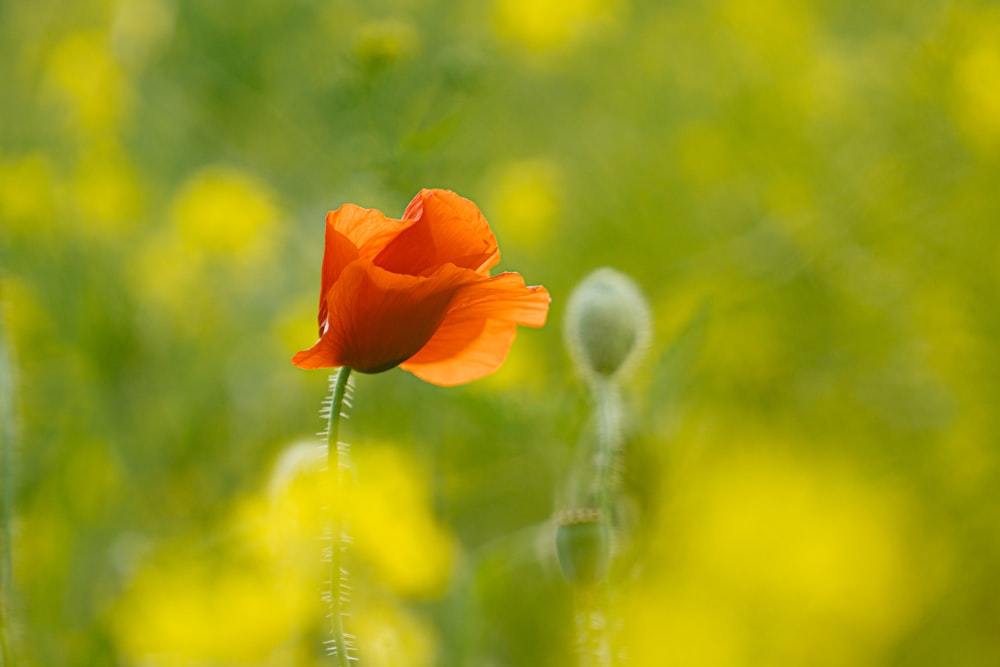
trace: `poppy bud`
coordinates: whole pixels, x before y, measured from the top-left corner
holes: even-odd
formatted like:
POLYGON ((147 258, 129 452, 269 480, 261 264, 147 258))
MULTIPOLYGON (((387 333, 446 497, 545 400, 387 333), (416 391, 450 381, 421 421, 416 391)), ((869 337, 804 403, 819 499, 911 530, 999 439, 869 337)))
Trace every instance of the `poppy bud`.
POLYGON ((596 375, 610 378, 620 373, 634 361, 648 343, 651 334, 649 307, 639 288, 631 278, 613 268, 605 267, 594 271, 581 281, 570 296, 565 317, 565 334, 570 354, 583 375, 596 375))
POLYGON ((600 510, 593 508, 580 508, 560 512, 556 518, 557 525, 555 538, 558 561, 564 577, 571 583, 588 585, 602 580, 606 574, 610 563, 611 540, 609 528, 600 510))

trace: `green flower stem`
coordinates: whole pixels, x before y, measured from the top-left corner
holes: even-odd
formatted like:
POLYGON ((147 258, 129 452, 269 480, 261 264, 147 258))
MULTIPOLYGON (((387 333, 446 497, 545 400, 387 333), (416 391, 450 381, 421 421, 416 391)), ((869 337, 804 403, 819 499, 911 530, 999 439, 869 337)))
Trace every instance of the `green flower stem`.
POLYGON ((346 485, 345 474, 350 467, 347 445, 339 443, 339 426, 351 368, 341 367, 331 381, 332 389, 327 430, 328 468, 330 475, 329 504, 331 533, 329 611, 333 637, 333 649, 338 667, 349 667, 354 660, 351 653, 355 648, 352 636, 345 631, 346 604, 349 598, 348 575, 345 562, 346 551, 350 540, 347 534, 346 522, 337 506, 344 496, 342 492, 346 485))
POLYGON ((578 667, 612 667, 615 663, 611 639, 612 633, 609 624, 609 609, 608 592, 606 585, 600 587, 578 590, 575 604, 576 610, 576 648, 578 660, 578 667))
POLYGON ((592 389, 594 397, 597 425, 597 451, 595 456, 596 478, 596 493, 598 506, 605 514, 606 519, 610 521, 612 494, 617 483, 613 476, 622 444, 621 411, 619 391, 613 380, 601 377, 593 380, 592 389))
MULTIPOLYGON (((605 522, 613 522, 613 504, 620 480, 615 476, 624 440, 622 424, 622 410, 620 390, 616 382, 610 378, 600 376, 592 378, 591 386, 594 402, 596 433, 594 497, 605 522)), ((609 582, 606 578, 593 586, 579 589, 576 603, 577 651, 580 667, 612 667, 615 663, 611 628, 610 603, 611 590, 609 582)))

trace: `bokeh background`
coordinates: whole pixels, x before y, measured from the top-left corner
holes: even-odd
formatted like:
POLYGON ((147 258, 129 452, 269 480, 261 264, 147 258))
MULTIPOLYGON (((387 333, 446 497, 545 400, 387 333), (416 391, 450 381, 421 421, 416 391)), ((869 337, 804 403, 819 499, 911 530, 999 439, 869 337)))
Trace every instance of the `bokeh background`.
POLYGON ((347 434, 356 454, 354 624, 365 665, 572 666, 579 599, 553 564, 550 527, 588 416, 587 397, 565 353, 560 330, 566 295, 590 269, 609 264, 635 277, 651 301, 656 339, 628 387, 635 427, 625 467, 630 526, 621 528, 609 633, 632 665, 984 666, 1000 664, 1000 473, 997 460, 1000 310, 1000 9, 986 0, 671 0, 303 0, 238 2, 179 0, 7 0, 0 4, 0 498, 3 504, 0 653, 4 667, 96 665, 324 665, 316 475, 310 472, 327 376, 293 368, 287 358, 313 342, 324 214, 348 201, 398 215, 420 187, 448 187, 478 202, 495 229, 507 268, 549 288, 554 300, 547 328, 522 331, 503 370, 483 381, 450 390, 423 384, 401 370, 358 378, 347 434))

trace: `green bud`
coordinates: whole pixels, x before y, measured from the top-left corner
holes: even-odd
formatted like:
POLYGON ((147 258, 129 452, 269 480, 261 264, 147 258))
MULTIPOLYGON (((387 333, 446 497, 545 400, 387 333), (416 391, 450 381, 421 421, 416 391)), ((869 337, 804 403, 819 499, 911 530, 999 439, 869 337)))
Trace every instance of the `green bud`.
POLYGON ((568 349, 579 370, 585 375, 612 377, 621 373, 632 364, 648 344, 651 334, 649 307, 639 288, 632 279, 615 269, 604 267, 594 271, 581 281, 570 296, 565 317, 565 333, 568 349))
POLYGON ((556 516, 556 552, 561 570, 567 581, 576 584, 590 585, 603 579, 606 575, 610 563, 611 541, 610 530, 600 511, 592 507, 563 511, 556 516))

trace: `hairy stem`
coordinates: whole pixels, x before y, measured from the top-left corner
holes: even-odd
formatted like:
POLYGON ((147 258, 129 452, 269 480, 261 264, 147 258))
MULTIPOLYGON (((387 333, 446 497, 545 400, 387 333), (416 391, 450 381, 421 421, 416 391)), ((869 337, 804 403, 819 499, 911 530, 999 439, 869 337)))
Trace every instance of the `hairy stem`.
MULTIPOLYGON (((618 477, 621 453, 624 441, 621 398, 618 385, 611 379, 601 377, 594 379, 591 385, 594 403, 596 430, 594 497, 605 522, 613 522, 613 505, 620 481, 618 477)), ((606 578, 593 586, 577 590, 576 606, 577 652, 579 667, 612 667, 615 663, 611 627, 610 601, 611 591, 610 584, 606 578)))
POLYGON ((328 467, 330 474, 329 500, 331 543, 329 577, 330 581, 329 600, 329 612, 333 639, 329 650, 335 656, 338 667, 347 667, 357 660, 352 654, 356 648, 352 637, 345 629, 345 618, 348 614, 346 606, 350 598, 350 585, 345 561, 350 539, 343 511, 337 504, 342 501, 346 484, 345 477, 350 465, 348 444, 339 442, 339 427, 351 369, 343 366, 332 379, 327 433, 328 467))
POLYGON ((615 664, 611 640, 611 630, 609 626, 608 601, 608 592, 606 587, 602 586, 597 588, 584 589, 577 592, 576 607, 576 648, 578 660, 578 667, 610 667, 615 664))
POLYGON ((596 479, 598 506, 610 520, 612 495, 617 482, 614 475, 622 443, 621 410, 618 388, 613 381, 601 378, 592 385, 595 404, 597 427, 597 450, 595 454, 596 479))

